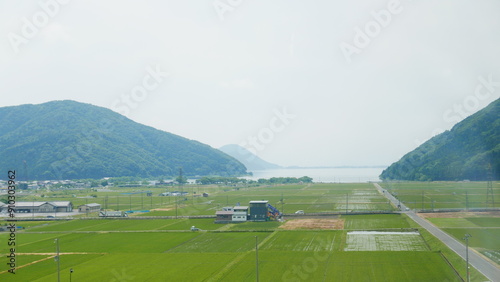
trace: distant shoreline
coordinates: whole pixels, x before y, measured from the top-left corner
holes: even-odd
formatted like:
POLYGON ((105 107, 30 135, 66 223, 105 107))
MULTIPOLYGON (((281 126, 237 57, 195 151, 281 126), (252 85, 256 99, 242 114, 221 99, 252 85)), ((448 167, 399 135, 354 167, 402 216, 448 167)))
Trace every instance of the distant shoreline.
POLYGON ((386 168, 389 166, 387 165, 375 165, 373 166, 313 166, 307 167, 295 166, 281 167, 281 169, 329 169, 336 168, 334 169, 350 168, 348 169, 355 168, 386 168))

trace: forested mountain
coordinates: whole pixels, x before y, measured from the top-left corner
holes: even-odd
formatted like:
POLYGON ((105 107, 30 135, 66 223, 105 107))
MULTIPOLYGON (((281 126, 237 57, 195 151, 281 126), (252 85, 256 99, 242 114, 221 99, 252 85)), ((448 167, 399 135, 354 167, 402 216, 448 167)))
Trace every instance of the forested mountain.
POLYGON ((281 168, 280 166, 266 161, 244 148, 238 145, 234 144, 230 144, 224 146, 218 149, 233 157, 239 161, 244 164, 249 171, 262 170, 273 169, 277 169, 281 168))
POLYGON ((73 179, 130 176, 150 177, 163 176, 176 176, 181 166, 186 175, 207 175, 234 176, 246 173, 245 166, 232 157, 207 145, 137 123, 108 109, 73 101, 54 101, 42 104, 7 107, 0 108, 0 171, 16 170, 18 175, 32 179, 73 179))
POLYGON ((452 129, 434 137, 411 152, 382 172, 380 179, 417 180, 486 180, 490 178, 500 180, 500 99, 497 99, 485 108, 455 125, 452 129))

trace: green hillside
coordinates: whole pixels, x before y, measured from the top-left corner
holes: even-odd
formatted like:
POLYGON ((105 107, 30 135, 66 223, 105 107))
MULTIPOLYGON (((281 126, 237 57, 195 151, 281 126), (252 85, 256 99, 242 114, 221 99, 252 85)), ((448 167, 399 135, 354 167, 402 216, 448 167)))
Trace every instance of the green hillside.
POLYGON ((0 108, 0 172, 15 169, 24 177, 28 174, 29 179, 72 179, 129 176, 151 177, 177 175, 180 166, 186 175, 209 175, 232 176, 247 173, 244 165, 226 154, 207 145, 137 123, 108 109, 72 101, 54 101, 37 105, 25 105, 0 108))
POLYGON ((490 178, 500 180, 500 99, 497 99, 485 108, 455 125, 452 129, 434 137, 405 156, 382 172, 380 178, 384 180, 390 179, 423 181, 428 180, 486 180, 490 178))

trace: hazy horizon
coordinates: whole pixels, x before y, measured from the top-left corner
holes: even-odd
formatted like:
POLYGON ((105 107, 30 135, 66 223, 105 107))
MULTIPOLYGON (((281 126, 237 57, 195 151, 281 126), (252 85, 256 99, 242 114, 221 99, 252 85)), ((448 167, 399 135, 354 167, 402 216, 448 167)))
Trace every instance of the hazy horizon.
POLYGON ((74 100, 111 109, 137 122, 219 148, 228 144, 240 144, 265 160, 283 166, 322 167, 389 165, 427 140, 481 109, 500 97, 500 37, 496 35, 500 20, 500 1, 467 2, 402 0, 341 2, 313 1, 215 1, 188 2, 150 0, 139 2, 110 0, 106 1, 31 0, 0 3, 0 86, 3 91, 0 107, 27 104, 37 104, 55 100, 74 100))

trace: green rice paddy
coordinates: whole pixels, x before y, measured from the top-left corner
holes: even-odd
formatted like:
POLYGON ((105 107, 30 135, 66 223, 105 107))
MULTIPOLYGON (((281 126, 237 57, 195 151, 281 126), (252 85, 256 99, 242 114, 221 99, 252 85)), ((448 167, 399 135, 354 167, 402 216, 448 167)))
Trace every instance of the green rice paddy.
MULTIPOLYGON (((16 223, 26 228, 16 233, 16 274, 7 273, 7 263, 0 265, 0 281, 57 281, 57 264, 54 260, 56 248, 55 239, 59 240, 61 281, 69 281, 71 268, 73 281, 256 281, 256 243, 258 247, 260 281, 461 281, 464 274, 458 269, 462 264, 441 245, 415 226, 404 214, 353 214, 366 211, 391 212, 395 210, 371 183, 361 184, 324 184, 242 188, 214 187, 193 187, 193 191, 210 193, 210 198, 190 197, 175 204, 176 198, 139 196, 135 195, 120 196, 123 191, 106 192, 108 208, 124 210, 142 208, 146 205, 164 210, 132 215, 130 219, 76 219, 64 221, 29 221, 16 223), (292 215, 296 210, 304 210, 306 214, 336 212, 341 215, 325 217, 343 221, 345 228, 337 230, 285 230, 280 228, 282 222, 249 222, 237 224, 215 224, 213 218, 196 219, 180 218, 143 219, 144 216, 213 215, 220 207, 237 204, 246 205, 249 200, 269 200, 272 205, 292 215), (376 231, 379 233, 357 235, 352 231, 376 231), (201 231, 190 232, 190 226, 196 226, 201 231), (412 233, 403 235, 391 234, 397 231, 412 233)), ((468 224, 459 229, 460 223, 441 221, 446 232, 478 231, 472 235, 479 240, 500 235, 496 232, 483 234, 480 229, 498 225, 498 218, 465 219, 468 224)), ((8 233, 2 232, 0 238, 0 253, 6 262, 8 233)), ((484 245, 476 245, 491 251, 498 250, 498 244, 484 245)), ((473 270, 473 279, 484 280, 482 276, 473 270)))

